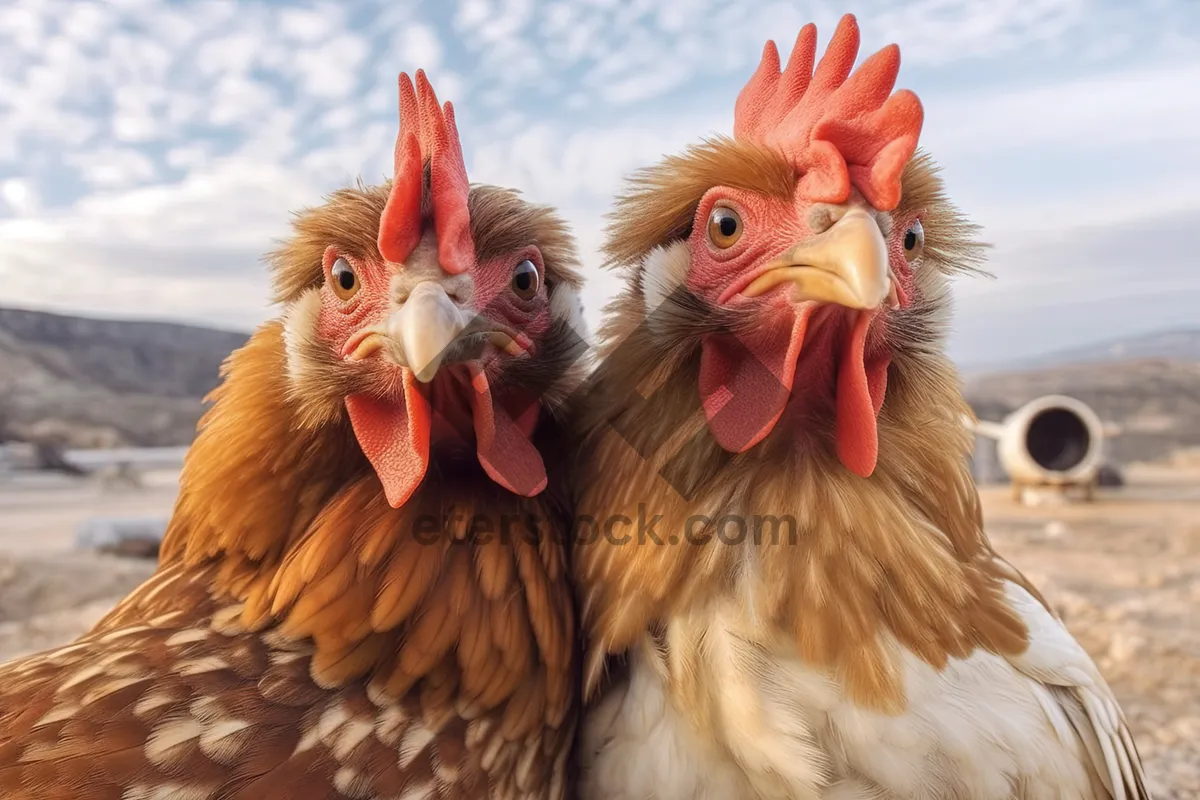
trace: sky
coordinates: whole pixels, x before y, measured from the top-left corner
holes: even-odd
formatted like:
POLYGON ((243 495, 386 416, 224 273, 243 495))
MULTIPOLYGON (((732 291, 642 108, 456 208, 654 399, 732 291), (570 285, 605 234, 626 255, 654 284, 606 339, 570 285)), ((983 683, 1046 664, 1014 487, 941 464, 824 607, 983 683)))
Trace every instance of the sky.
POLYGON ((594 326, 617 280, 598 266, 605 213, 627 174, 710 134, 731 132, 733 102, 770 38, 786 53, 803 23, 816 22, 822 50, 842 12, 856 13, 864 35, 860 58, 891 41, 902 47, 899 85, 918 92, 926 111, 921 145, 941 164, 951 197, 993 244, 988 266, 995 278, 958 278, 951 354, 963 363, 995 362, 1135 333, 1200 324, 1200 1, 1187 0, 889 0, 758 2, 751 0, 510 0, 331 2, 6 0, 0 7, 0 305, 201 323, 248 330, 274 314, 261 255, 287 234, 292 212, 359 178, 376 183, 389 176, 397 122, 396 74, 424 67, 442 99, 455 102, 470 180, 519 187, 530 200, 557 205, 578 235, 588 278, 585 312, 594 326))

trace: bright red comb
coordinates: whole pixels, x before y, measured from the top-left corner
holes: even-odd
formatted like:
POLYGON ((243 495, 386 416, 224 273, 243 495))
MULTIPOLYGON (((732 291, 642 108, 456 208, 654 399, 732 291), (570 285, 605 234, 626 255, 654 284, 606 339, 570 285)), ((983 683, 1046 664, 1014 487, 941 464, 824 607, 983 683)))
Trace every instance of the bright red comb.
POLYGON ((860 44, 859 29, 854 15, 843 16, 821 61, 813 71, 816 48, 816 27, 809 23, 799 33, 786 69, 781 74, 779 54, 773 41, 766 44, 759 67, 739 95, 735 107, 734 137, 781 149, 802 173, 799 190, 814 202, 843 203, 849 196, 851 183, 879 210, 891 210, 899 203, 901 172, 915 151, 923 121, 923 109, 916 95, 904 89, 893 94, 901 57, 897 45, 890 45, 872 55, 851 75, 860 44))
POLYGON ((429 164, 429 191, 440 264, 445 271, 455 274, 465 272, 474 260, 467 202, 469 186, 452 104, 448 102, 441 106, 423 70, 417 70, 415 87, 406 72, 399 76, 400 129, 395 146, 393 184, 380 221, 378 244, 381 255, 390 262, 403 262, 420 240, 423 229, 421 210, 425 163, 429 164))

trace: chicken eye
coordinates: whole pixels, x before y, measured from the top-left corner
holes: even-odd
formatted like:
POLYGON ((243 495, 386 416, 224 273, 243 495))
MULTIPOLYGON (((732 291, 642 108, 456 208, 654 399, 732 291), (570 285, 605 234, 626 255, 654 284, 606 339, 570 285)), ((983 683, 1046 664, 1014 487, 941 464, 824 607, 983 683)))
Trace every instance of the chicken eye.
POLYGON ((514 270, 511 280, 511 287, 514 293, 523 300, 530 300, 538 293, 541 283, 541 277, 537 267, 531 260, 527 259, 519 263, 514 270))
POLYGON ((708 229, 710 241, 719 249, 727 249, 732 246, 740 239, 743 232, 744 226, 739 216, 733 209, 723 206, 719 206, 714 208, 710 215, 708 229))
POLYGON ((915 260, 922 255, 924 247, 924 233, 922 224, 919 220, 915 220, 906 231, 904 237, 904 246, 905 258, 910 262, 915 260))
POLYGON ((345 258, 339 257, 334 262, 330 270, 330 280, 334 292, 341 300, 349 300, 357 293, 360 287, 360 281, 353 268, 345 258))

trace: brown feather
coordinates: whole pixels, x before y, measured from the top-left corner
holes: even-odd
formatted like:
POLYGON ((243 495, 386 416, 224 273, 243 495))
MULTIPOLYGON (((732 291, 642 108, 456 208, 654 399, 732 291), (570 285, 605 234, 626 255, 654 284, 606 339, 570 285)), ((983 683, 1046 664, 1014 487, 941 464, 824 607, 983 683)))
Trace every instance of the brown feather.
POLYGON ((640 170, 630 179, 630 190, 618 198, 615 210, 610 216, 605 253, 611 264, 624 265, 635 263, 649 251, 665 241, 686 237, 690 232, 698 202, 704 193, 713 186, 722 185, 782 198, 791 197, 797 177, 795 167, 779 153, 750 142, 718 136, 691 147, 684 154, 666 157, 660 164, 640 170))
MULTIPOLYGON (((636 515, 639 504, 662 517, 661 536, 675 535, 677 542, 651 546, 615 546, 600 537, 574 547, 574 563, 589 650, 585 663, 585 692, 594 696, 611 660, 666 623, 719 596, 753 597, 746 618, 758 621, 763 642, 786 630, 806 662, 841 676, 851 697, 865 707, 895 713, 905 707, 898 666, 883 633, 936 667, 980 649, 1011 655, 1027 647, 1027 631, 1002 597, 1001 583, 1015 573, 996 559, 983 531, 979 502, 966 465, 971 439, 959 419, 968 412, 952 365, 940 352, 945 273, 977 266, 981 246, 970 240, 974 230, 947 202, 929 158, 919 154, 906 169, 900 215, 919 209, 925 214, 927 269, 920 272, 920 292, 931 304, 898 314, 887 395, 879 420, 880 460, 869 482, 849 474, 833 457, 831 414, 784 419, 763 442, 743 454, 725 454, 710 437, 696 405, 699 333, 726 323, 685 294, 669 297, 650 325, 644 324, 639 261, 649 249, 682 239, 702 193, 717 184, 779 194, 772 181, 796 178, 745 146, 718 140, 646 172, 616 211, 606 250, 614 264, 633 271, 628 287, 609 308, 592 402, 580 412, 581 444, 577 450, 578 514, 600 519, 636 515), (712 524, 725 514, 738 514, 752 527, 754 518, 794 520, 794 541, 748 536, 741 543, 688 542, 689 519, 704 514, 712 524), (630 404, 631 387, 656 386, 650 402, 630 404), (671 463, 681 446, 690 442, 685 460, 671 463), (676 487, 696 489, 689 501, 676 487)), ((663 644, 688 675, 688 656, 663 644)))
MULTIPOLYGON (((408 795, 417 798, 562 798, 578 703, 572 601, 567 579, 562 491, 557 479, 543 495, 526 500, 497 486, 478 466, 448 458, 399 510, 389 507, 339 403, 321 393, 357 386, 314 341, 300 342, 303 357, 315 359, 298 377, 290 374, 283 322, 270 322, 228 359, 187 459, 157 572, 73 644, 0 666, 0 796, 13 800, 178 797, 235 798, 288 797, 297 800, 408 795), (493 519, 541 519, 534 543, 479 540, 443 510, 460 507, 493 519), (416 541, 418 519, 446 519, 434 544, 416 541)), ((330 204, 298 216, 295 236, 271 256, 277 292, 292 314, 303 314, 303 297, 319 280, 321 254, 330 243, 371 253, 386 186, 336 192, 330 204)), ((548 284, 579 285, 568 229, 547 209, 529 205, 507 190, 476 186, 471 193, 473 237, 486 249, 536 241, 544 254, 548 284)), ((577 370, 570 342, 546 347, 545 376, 577 370)), ((549 413, 537 431, 540 443, 557 438, 559 425, 549 413)))

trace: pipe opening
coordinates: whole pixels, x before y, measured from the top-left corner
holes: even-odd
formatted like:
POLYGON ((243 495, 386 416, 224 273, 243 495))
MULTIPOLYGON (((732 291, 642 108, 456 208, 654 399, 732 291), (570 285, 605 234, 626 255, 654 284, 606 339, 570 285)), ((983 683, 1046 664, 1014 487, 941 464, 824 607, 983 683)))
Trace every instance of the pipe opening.
POLYGON ((1082 463, 1091 449, 1091 435, 1085 421, 1071 410, 1059 407, 1044 410, 1036 414, 1031 421, 1026 432, 1026 448, 1031 458, 1043 469, 1063 472, 1071 470, 1082 463))

